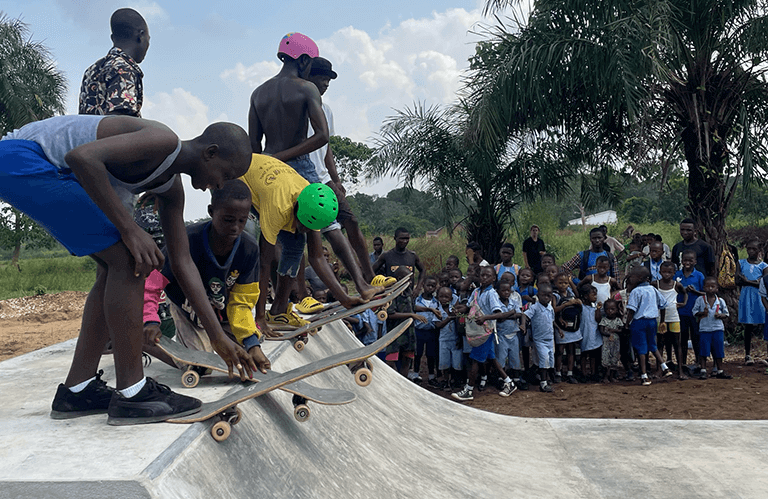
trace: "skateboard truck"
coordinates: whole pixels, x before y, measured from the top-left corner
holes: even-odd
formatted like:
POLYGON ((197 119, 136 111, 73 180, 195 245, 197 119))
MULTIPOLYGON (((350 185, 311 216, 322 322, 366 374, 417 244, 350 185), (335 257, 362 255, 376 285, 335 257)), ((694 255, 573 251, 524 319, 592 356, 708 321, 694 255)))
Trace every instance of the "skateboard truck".
POLYGON ((368 386, 372 380, 372 376, 373 364, 367 359, 364 361, 348 365, 348 367, 354 376, 356 384, 362 387, 368 386))

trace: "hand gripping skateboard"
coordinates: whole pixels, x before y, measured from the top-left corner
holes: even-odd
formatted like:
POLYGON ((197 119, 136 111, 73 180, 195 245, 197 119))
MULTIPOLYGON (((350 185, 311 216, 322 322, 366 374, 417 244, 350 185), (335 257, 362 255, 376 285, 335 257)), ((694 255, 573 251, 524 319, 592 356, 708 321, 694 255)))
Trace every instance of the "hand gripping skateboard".
POLYGON ((355 315, 370 309, 376 311, 378 319, 383 321, 387 319, 387 314, 386 310, 391 302, 408 288, 412 274, 401 279, 382 293, 373 297, 369 302, 348 309, 340 305, 329 308, 309 318, 310 323, 300 327, 289 329, 284 327, 275 328, 283 334, 279 337, 264 339, 272 341, 280 341, 289 340, 293 342, 294 348, 298 351, 302 351, 307 341, 306 334, 313 334, 321 327, 334 321, 355 315))
MULTIPOLYGON (((216 353, 188 349, 179 343, 162 336, 158 346, 176 361, 190 366, 184 371, 181 377, 182 384, 188 388, 193 388, 199 383, 200 377, 199 371, 193 367, 215 370, 224 373, 229 373, 225 362, 216 353)), ((298 381, 281 387, 283 391, 293 394, 294 417, 302 423, 310 417, 309 401, 324 405, 340 405, 350 403, 357 398, 355 394, 347 390, 329 389, 319 388, 303 381, 298 381)), ((255 370, 252 381, 257 382, 268 382, 280 373, 273 371, 269 371, 265 374, 255 370)))
POLYGON ((368 385, 372 377, 372 365, 368 359, 389 345, 405 332, 412 323, 412 319, 407 319, 387 334, 372 344, 364 347, 339 353, 297 368, 284 373, 276 374, 264 382, 249 384, 245 389, 229 395, 217 401, 204 403, 198 413, 181 418, 169 419, 165 422, 187 424, 205 421, 212 418, 219 419, 212 426, 210 431, 214 439, 218 441, 226 440, 231 432, 231 426, 239 422, 241 415, 236 405, 311 376, 342 365, 347 365, 359 384, 368 385))

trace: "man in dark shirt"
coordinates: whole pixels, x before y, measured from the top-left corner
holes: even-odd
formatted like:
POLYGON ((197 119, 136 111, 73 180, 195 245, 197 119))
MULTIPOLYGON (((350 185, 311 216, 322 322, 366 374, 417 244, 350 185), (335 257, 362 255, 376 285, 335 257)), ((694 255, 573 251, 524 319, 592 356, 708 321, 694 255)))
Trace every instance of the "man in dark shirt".
POLYGON ((406 248, 410 240, 410 233, 404 228, 400 227, 395 230, 395 247, 387 252, 382 253, 372 266, 375 273, 383 270, 384 275, 390 277, 395 277, 399 267, 406 267, 409 272, 415 272, 417 269, 420 275, 412 296, 418 296, 423 288, 426 277, 425 269, 416 253, 406 248))
POLYGON ((681 236, 683 240, 674 245, 672 251, 672 262, 679 267, 682 259, 682 253, 687 250, 695 251, 697 261, 695 268, 701 272, 706 276, 713 276, 715 273, 716 260, 712 246, 697 238, 697 228, 695 223, 691 218, 687 218, 681 221, 679 228, 681 236))
POLYGON ((150 36, 146 22, 140 14, 133 9, 123 8, 114 12, 110 21, 112 33, 111 37, 114 44, 106 56, 98 60, 85 71, 79 98, 79 114, 103 115, 118 114, 139 117, 143 99, 143 73, 138 64, 143 61, 149 47, 150 36))
POLYGON ((543 241, 538 238, 540 230, 537 225, 532 225, 530 229, 530 237, 523 242, 523 253, 525 266, 533 269, 534 273, 537 275, 542 272, 541 257, 546 251, 545 246, 543 241))

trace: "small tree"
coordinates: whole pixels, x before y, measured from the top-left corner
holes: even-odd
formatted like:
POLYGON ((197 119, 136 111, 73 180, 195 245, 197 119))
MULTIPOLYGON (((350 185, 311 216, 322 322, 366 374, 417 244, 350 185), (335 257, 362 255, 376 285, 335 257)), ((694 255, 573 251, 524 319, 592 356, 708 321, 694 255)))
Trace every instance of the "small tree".
POLYGON ((366 164, 373 154, 373 150, 363 143, 354 142, 349 137, 335 136, 331 136, 329 140, 331 149, 333 153, 338 173, 342 181, 355 184, 359 182, 359 176, 362 174, 366 164))
POLYGON ((33 248, 53 249, 58 243, 51 236, 30 218, 14 208, 9 206, 0 207, 0 247, 7 249, 13 249, 12 258, 12 263, 20 272, 19 258, 21 246, 33 248))

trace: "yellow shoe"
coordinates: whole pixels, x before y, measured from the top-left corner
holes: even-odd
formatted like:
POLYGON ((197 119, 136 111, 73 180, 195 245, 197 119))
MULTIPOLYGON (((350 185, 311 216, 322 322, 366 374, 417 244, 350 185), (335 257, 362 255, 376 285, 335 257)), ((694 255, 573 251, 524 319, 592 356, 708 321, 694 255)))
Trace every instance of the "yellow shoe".
POLYGON ((303 299, 297 304, 295 306, 296 311, 300 313, 307 314, 311 314, 319 312, 323 310, 324 306, 322 303, 312 297, 308 296, 303 299))
POLYGON ((290 303, 286 312, 287 313, 273 315, 267 312, 267 321, 268 323, 300 327, 310 323, 309 321, 302 319, 297 313, 293 311, 293 307, 290 303))
POLYGON ((371 282, 371 286, 378 286, 389 287, 396 283, 397 279, 393 277, 386 277, 382 275, 376 275, 371 282))

